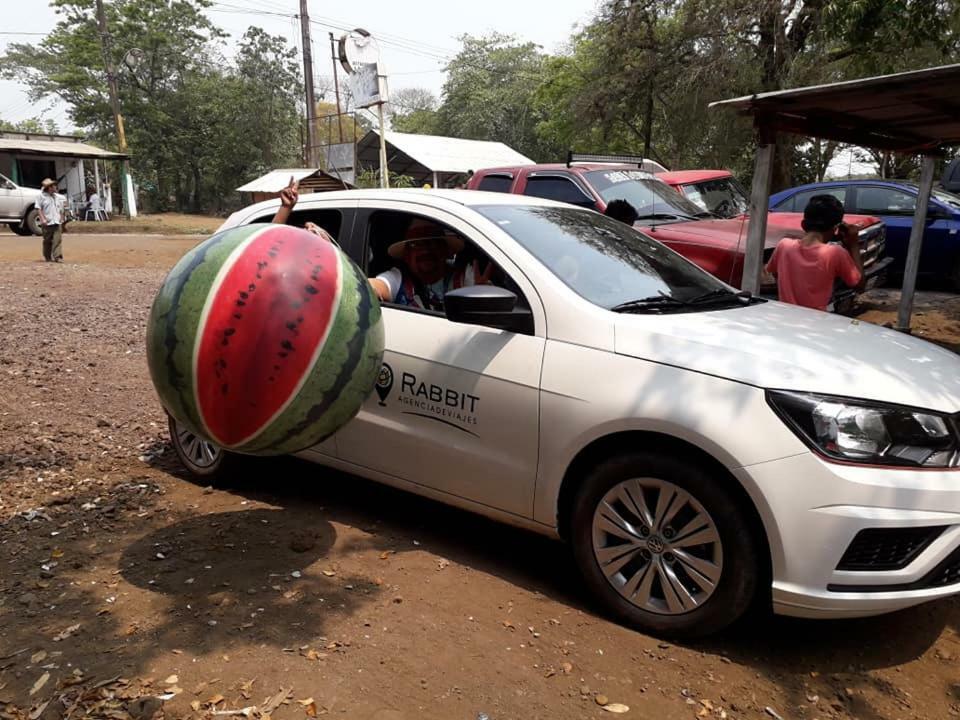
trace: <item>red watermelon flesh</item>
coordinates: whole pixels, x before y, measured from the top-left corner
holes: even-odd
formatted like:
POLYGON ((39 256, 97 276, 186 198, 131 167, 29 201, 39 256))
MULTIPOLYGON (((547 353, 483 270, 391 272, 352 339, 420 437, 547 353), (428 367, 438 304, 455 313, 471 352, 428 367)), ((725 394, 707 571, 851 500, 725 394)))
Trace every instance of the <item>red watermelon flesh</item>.
POLYGON ((238 250, 207 299, 205 321, 201 322, 195 360, 197 405, 212 440, 225 447, 236 446, 256 436, 289 403, 313 368, 334 319, 341 287, 339 259, 333 247, 304 231, 278 226, 257 235, 238 250))

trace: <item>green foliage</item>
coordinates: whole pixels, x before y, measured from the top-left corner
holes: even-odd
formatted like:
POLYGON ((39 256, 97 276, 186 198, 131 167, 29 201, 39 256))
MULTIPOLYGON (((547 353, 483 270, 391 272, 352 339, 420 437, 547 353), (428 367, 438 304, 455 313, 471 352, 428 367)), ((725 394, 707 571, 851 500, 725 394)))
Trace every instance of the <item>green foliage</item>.
POLYGON ((483 37, 463 36, 461 50, 448 66, 448 77, 443 89, 443 102, 437 113, 436 132, 443 135, 472 139, 499 141, 536 160, 554 160, 562 150, 538 135, 537 126, 546 119, 541 108, 533 104, 532 100, 540 83, 546 57, 534 43, 522 43, 510 36, 495 33, 483 37))
POLYGON ((14 123, 8 122, 0 118, 0 131, 5 131, 40 134, 59 134, 59 130, 55 121, 49 118, 42 120, 38 118, 29 118, 25 120, 14 123))
MULTIPOLYGON (((378 168, 366 168, 356 175, 356 179, 355 186, 359 188, 380 188, 380 172, 378 168)), ((417 182, 413 177, 406 175, 398 174, 389 170, 387 174, 389 186, 392 188, 411 188, 417 186, 417 182)))

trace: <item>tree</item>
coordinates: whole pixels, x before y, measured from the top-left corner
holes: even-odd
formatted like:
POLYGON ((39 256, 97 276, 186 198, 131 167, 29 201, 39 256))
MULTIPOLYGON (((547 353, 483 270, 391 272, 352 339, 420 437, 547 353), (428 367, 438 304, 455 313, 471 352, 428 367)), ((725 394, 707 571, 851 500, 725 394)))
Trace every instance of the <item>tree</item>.
POLYGON ((461 39, 463 47, 447 67, 448 76, 443 88, 443 101, 437 112, 437 133, 462 138, 499 141, 536 160, 554 160, 562 150, 543 141, 537 133, 537 125, 546 119, 534 103, 534 98, 541 79, 545 56, 535 44, 521 42, 510 36, 496 33, 482 37, 464 35, 461 39))
POLYGON ((391 92, 386 108, 392 129, 398 132, 421 134, 438 134, 438 116, 437 112, 439 105, 437 98, 432 92, 424 88, 414 87, 408 87, 391 92))
POLYGON ((47 134, 58 134, 59 130, 57 124, 54 120, 49 118, 43 120, 35 117, 13 123, 5 121, 0 117, 0 131, 6 131, 26 133, 47 134))

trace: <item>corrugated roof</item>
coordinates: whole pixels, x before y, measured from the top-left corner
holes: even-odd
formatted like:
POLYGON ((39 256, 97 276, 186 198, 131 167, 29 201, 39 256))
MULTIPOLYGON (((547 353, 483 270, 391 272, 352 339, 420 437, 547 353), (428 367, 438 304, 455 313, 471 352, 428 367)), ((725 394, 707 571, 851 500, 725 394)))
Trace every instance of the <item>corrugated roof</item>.
MULTIPOLYGON (((499 166, 530 165, 533 161, 501 142, 470 140, 438 136, 401 133, 389 131, 385 133, 386 143, 423 168, 426 172, 459 173, 499 166)), ((379 136, 376 130, 371 130, 358 142, 358 156, 364 164, 378 164, 379 136)), ((404 173, 403 162, 398 168, 390 161, 390 170, 404 173)))
POLYGON ((960 63, 920 70, 808 87, 763 93, 710 103, 710 107, 731 107, 742 113, 753 114, 760 127, 883 149, 911 152, 932 151, 948 146, 960 144, 960 103, 957 98, 960 85, 960 63))
POLYGON ((122 159, 128 155, 108 151, 82 142, 77 142, 54 140, 0 137, 0 152, 14 152, 22 154, 32 154, 101 159, 122 159))
POLYGON ((239 192, 278 193, 289 184, 291 176, 298 182, 317 174, 319 182, 311 183, 312 187, 307 189, 312 190, 322 188, 332 189, 336 186, 337 190, 343 187, 343 183, 333 175, 315 168, 293 168, 273 170, 260 177, 255 179, 240 187, 235 189, 239 192))
POLYGON ((239 192, 257 192, 278 193, 289 184, 291 176, 298 181, 316 172, 317 168, 295 168, 293 169, 279 169, 271 171, 260 177, 255 179, 240 187, 235 189, 239 192))

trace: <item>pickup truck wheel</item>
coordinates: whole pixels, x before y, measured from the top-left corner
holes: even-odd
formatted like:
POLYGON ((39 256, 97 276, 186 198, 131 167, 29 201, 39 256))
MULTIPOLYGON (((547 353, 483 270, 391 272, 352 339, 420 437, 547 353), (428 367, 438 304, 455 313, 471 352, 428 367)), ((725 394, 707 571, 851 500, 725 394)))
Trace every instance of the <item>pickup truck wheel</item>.
POLYGON ((633 627, 660 636, 693 637, 713 633, 732 623, 748 609, 756 592, 759 567, 757 545, 748 531, 749 520, 734 497, 711 474, 697 465, 652 453, 640 452, 613 457, 599 465, 586 477, 573 502, 571 535, 576 562, 591 591, 613 615, 633 627))
POLYGON ((42 230, 39 219, 39 212, 36 208, 32 208, 27 214, 23 226, 30 231, 24 234, 31 234, 38 236, 42 236, 42 230))
POLYGON ((8 223, 9 228, 16 234, 20 236, 29 236, 33 234, 29 227, 25 226, 18 222, 8 223))
POLYGON ((184 467, 195 477, 201 480, 222 483, 231 476, 237 475, 241 468, 241 460, 248 459, 238 454, 225 451, 219 447, 201 438, 168 415, 168 425, 173 448, 184 467))

